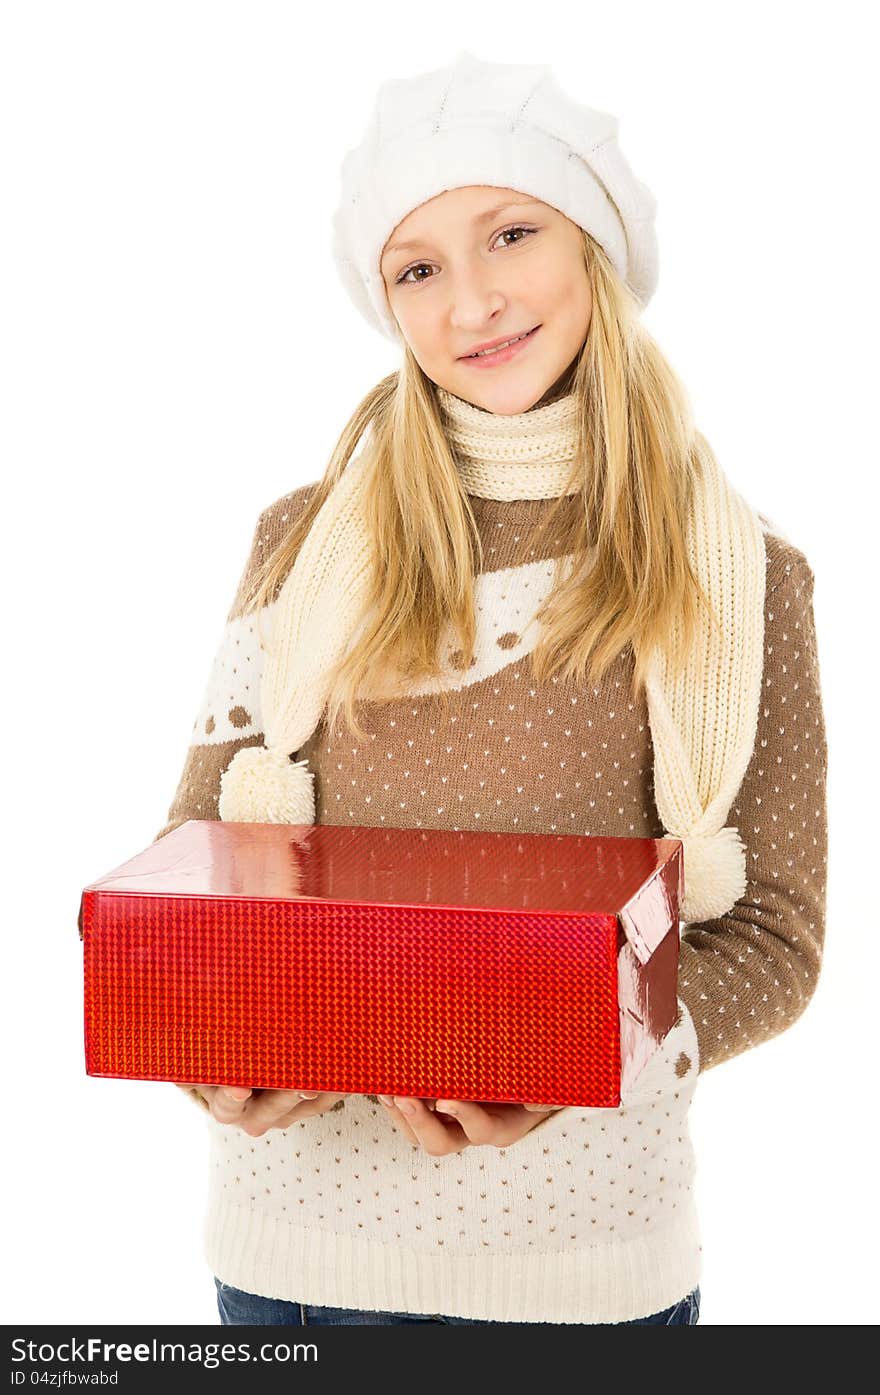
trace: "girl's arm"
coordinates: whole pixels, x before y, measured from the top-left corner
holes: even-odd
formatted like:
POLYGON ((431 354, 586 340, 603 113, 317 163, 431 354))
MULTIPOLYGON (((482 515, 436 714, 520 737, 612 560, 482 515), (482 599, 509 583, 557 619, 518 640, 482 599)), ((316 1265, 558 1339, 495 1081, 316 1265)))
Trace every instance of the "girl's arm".
MULTIPOLYGON (((194 724, 182 772, 164 824, 152 839, 153 843, 189 819, 219 819, 220 778, 238 749, 263 742, 259 687, 261 655, 257 616, 242 614, 243 602, 255 571, 297 517, 314 485, 306 485, 261 512, 253 534, 250 550, 212 663, 202 702, 194 724)), ((211 1107, 197 1090, 181 1085, 186 1094, 205 1112, 211 1113, 211 1107)))
POLYGON ((820 970, 825 929, 827 828, 826 805, 827 750, 812 601, 814 575, 803 553, 786 541, 768 536, 768 571, 765 605, 765 658, 755 749, 730 814, 747 849, 746 893, 723 917, 684 926, 681 945, 678 993, 693 1019, 699 1046, 700 1073, 782 1032, 801 1015, 814 991, 820 970))
POLYGON ((152 841, 158 839, 189 819, 219 819, 220 779, 236 752, 245 746, 260 745, 263 740, 260 688, 262 657, 257 614, 243 614, 244 599, 253 576, 303 510, 315 485, 310 484, 293 491, 264 510, 257 521, 250 549, 211 668, 176 791, 165 822, 152 841))

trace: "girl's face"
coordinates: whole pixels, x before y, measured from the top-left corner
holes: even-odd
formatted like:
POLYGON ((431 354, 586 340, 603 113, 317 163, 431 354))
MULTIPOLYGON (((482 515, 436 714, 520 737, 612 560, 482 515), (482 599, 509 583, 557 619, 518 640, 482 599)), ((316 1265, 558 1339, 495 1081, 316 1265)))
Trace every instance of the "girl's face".
POLYGON ((415 208, 394 229, 383 248, 380 265, 390 307, 417 362, 432 381, 473 404, 499 415, 525 412, 550 393, 580 353, 589 328, 592 303, 580 228, 554 207, 514 189, 476 184, 445 191, 415 208), (536 331, 511 352, 469 358, 484 343, 509 339, 532 330, 536 331))

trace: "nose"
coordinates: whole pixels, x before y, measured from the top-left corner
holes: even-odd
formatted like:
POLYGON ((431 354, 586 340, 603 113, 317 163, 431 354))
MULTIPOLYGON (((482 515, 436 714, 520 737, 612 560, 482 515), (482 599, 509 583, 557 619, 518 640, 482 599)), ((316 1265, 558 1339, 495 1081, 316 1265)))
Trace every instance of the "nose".
POLYGON ((506 301, 501 291, 491 283, 492 272, 490 268, 478 265, 472 269, 460 270, 451 281, 450 304, 450 325, 464 334, 475 336, 484 331, 503 313, 506 301))

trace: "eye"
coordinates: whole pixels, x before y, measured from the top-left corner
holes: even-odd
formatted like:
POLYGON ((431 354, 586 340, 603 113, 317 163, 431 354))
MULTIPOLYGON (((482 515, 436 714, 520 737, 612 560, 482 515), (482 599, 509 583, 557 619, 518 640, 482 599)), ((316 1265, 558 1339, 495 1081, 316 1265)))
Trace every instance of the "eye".
MULTIPOLYGON (((405 269, 395 280, 395 285, 406 284, 420 284, 431 278, 427 277, 408 282, 406 280, 410 273, 429 266, 426 262, 419 262, 405 269)), ((498 237, 504 237, 516 233, 523 233, 527 237, 534 234, 537 230, 519 225, 515 225, 499 232, 498 237)), ((519 238, 513 243, 506 243, 507 246, 515 245, 525 239, 519 238)))

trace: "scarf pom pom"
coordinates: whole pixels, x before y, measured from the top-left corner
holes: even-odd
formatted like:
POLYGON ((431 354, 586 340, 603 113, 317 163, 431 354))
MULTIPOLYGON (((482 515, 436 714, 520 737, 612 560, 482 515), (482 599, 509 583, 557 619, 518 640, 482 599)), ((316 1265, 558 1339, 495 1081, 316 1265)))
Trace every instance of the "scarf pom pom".
POLYGON ((746 850, 735 827, 726 827, 711 835, 695 835, 683 837, 684 879, 684 893, 679 913, 684 921, 695 922, 715 918, 724 914, 744 895, 746 887, 746 850))
POLYGON ((243 747, 236 753, 220 780, 219 813, 222 821, 265 823, 310 824, 315 823, 314 774, 308 768, 307 761, 291 762, 287 754, 264 746, 243 747))

